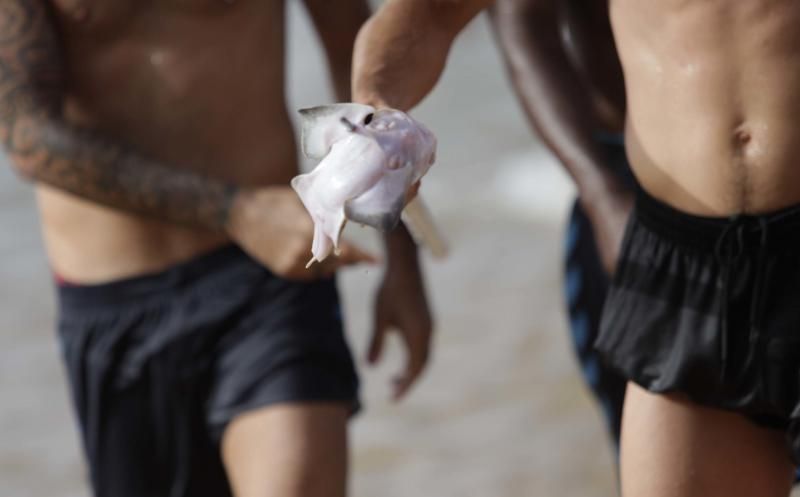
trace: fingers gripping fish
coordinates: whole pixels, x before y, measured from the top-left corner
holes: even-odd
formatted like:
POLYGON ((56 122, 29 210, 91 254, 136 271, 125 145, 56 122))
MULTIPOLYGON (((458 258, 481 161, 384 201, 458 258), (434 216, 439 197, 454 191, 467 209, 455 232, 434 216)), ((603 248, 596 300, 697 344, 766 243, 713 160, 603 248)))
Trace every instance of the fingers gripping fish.
POLYGON ((369 106, 358 104, 336 104, 301 110, 302 122, 302 149, 307 158, 322 159, 315 169, 309 173, 296 176, 291 183, 311 216, 315 227, 310 264, 323 260, 338 247, 339 238, 347 220, 370 226, 384 232, 393 229, 398 223, 409 193, 435 161, 436 139, 426 127, 401 111, 390 109, 377 110, 369 106))

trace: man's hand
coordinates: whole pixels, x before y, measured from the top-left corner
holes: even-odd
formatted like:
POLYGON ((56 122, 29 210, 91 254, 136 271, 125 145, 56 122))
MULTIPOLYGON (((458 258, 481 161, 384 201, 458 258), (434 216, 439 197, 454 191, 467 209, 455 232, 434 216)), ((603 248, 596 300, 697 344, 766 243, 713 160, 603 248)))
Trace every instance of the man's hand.
POLYGON ((452 42, 469 21, 495 0, 386 0, 358 34, 353 53, 353 70, 352 79, 353 101, 372 105, 378 108, 389 107, 407 111, 417 105, 434 87, 443 71, 452 42))
POLYGON ((416 249, 404 227, 395 230, 400 232, 387 235, 389 248, 389 257, 388 266, 376 298, 374 328, 368 352, 368 360, 370 364, 375 364, 380 360, 387 334, 391 332, 398 332, 404 343, 407 351, 405 368, 394 378, 392 396, 394 400, 398 400, 404 396, 423 371, 428 361, 432 331, 432 319, 426 298, 424 284, 417 260, 416 249))
POLYGON ((614 274, 624 234, 633 206, 634 195, 630 191, 623 189, 607 194, 601 199, 596 199, 590 203, 582 201, 592 225, 596 243, 603 267, 610 276, 614 274))
POLYGON ((290 187, 267 187, 258 189, 240 190, 232 204, 227 229, 231 236, 247 252, 277 275, 288 279, 301 280, 308 280, 331 276, 339 267, 363 263, 377 263, 377 258, 345 240, 340 240, 338 257, 332 255, 324 261, 305 268, 311 256, 310 250, 313 238, 314 228, 312 221, 295 192, 290 187))

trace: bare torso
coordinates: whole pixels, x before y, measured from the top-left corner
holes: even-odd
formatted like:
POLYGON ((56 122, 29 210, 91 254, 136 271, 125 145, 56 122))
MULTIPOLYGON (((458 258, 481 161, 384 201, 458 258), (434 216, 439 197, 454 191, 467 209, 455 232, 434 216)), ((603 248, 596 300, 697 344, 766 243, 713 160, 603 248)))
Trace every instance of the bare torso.
POLYGON ((800 128, 797 124, 800 103, 800 4, 793 0, 611 0, 611 16, 625 74, 628 100, 627 142, 629 155, 638 178, 645 188, 655 196, 682 210, 701 215, 728 215, 741 212, 766 212, 800 202, 800 128))
MULTIPOLYGON (((297 171, 296 145, 284 98, 284 0, 160 0, 156 2, 133 0, 52 0, 57 9, 69 78, 65 114, 70 121, 98 128, 159 161, 244 185, 286 184, 297 171)), ((45 239, 53 269, 68 280, 81 283, 104 281, 160 269, 227 242, 218 234, 185 228, 112 210, 44 186, 37 189, 45 239)))

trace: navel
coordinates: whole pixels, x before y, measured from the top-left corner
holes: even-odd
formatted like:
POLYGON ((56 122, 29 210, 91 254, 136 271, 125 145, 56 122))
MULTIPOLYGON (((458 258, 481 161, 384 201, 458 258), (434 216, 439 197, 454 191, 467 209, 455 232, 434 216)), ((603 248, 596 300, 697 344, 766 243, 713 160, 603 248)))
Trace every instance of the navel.
POLYGON ((749 126, 745 124, 741 124, 734 129, 732 138, 734 147, 740 149, 746 147, 752 140, 752 132, 749 126))
POLYGON ((734 138, 735 142, 739 145, 746 145, 751 141, 752 137, 749 131, 743 129, 739 129, 734 132, 734 138))
POLYGON ((765 139, 768 135, 768 130, 767 126, 759 123, 748 122, 747 124, 742 124, 738 126, 733 130, 732 139, 732 146, 735 154, 748 160, 753 160, 758 158, 766 153, 766 147, 765 139))

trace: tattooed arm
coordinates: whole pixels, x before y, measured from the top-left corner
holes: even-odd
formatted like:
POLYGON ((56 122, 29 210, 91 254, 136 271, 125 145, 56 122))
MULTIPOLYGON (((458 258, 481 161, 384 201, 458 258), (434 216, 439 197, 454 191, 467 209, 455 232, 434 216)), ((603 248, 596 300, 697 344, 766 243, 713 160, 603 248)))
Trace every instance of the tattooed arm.
MULTIPOLYGON (((0 140, 18 172, 24 177, 71 193, 106 206, 194 227, 226 232, 241 246, 275 273, 288 278, 305 279, 321 275, 304 270, 313 234, 313 225, 298 198, 289 187, 243 188, 154 161, 97 131, 77 127, 66 122, 61 113, 65 73, 55 26, 45 0, 0 0, 0 140)), ((372 259, 345 243, 341 256, 326 266, 327 273, 339 266, 372 259)))
POLYGON ((0 4, 0 137, 9 156, 19 173, 28 179, 50 185, 104 205, 183 224, 216 230, 224 229, 237 188, 232 185, 158 163, 109 138, 98 132, 69 125, 61 116, 64 76, 63 62, 51 13, 43 0, 3 0, 0 4))

